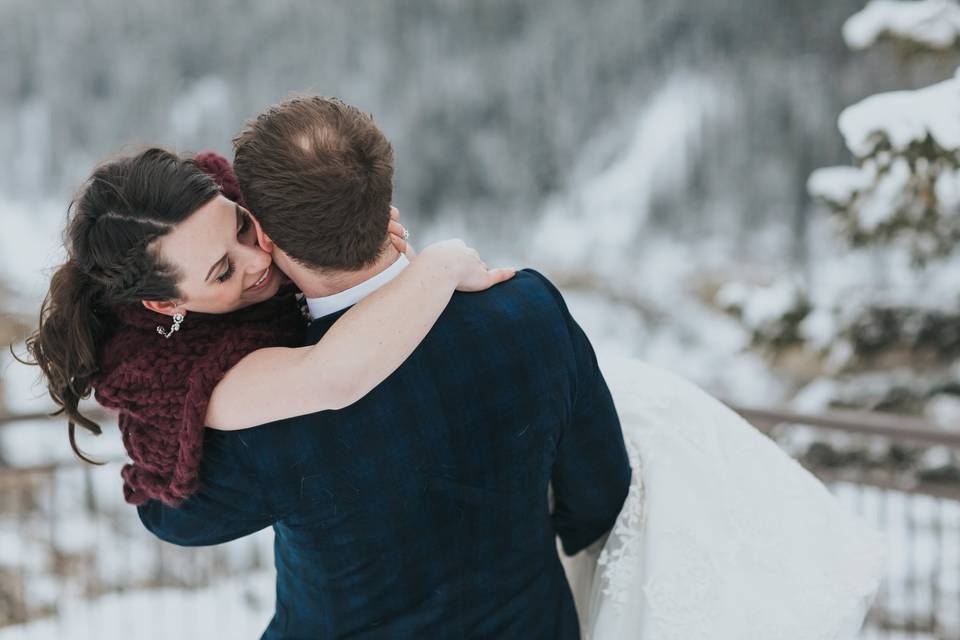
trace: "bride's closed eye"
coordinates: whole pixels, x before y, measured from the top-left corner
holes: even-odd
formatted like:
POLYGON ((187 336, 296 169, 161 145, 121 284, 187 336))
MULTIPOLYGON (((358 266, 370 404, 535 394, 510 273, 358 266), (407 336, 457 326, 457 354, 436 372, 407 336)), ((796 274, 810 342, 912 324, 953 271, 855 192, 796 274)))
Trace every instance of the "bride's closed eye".
POLYGON ((233 261, 228 258, 227 267, 223 274, 217 277, 216 280, 219 283, 224 283, 231 278, 235 270, 233 261))
MULTIPOLYGON (((237 234, 238 238, 242 240, 242 236, 252 229, 252 225, 249 214, 238 207, 237 210, 239 224, 237 234)), ((215 279, 219 283, 224 283, 231 278, 235 270, 233 259, 227 258, 227 267, 223 273, 215 279)))

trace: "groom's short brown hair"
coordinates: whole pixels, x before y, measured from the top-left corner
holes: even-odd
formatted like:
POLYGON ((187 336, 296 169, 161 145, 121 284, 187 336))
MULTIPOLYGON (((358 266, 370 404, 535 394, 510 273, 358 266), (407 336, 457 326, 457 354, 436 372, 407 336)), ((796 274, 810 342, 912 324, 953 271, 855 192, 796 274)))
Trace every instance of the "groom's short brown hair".
POLYGON ((247 124, 234 141, 235 156, 234 167, 246 203, 273 241, 292 258, 310 267, 350 271, 362 269, 375 263, 385 245, 392 195, 394 158, 392 146, 368 114, 337 99, 317 96, 297 96, 271 107, 247 124))

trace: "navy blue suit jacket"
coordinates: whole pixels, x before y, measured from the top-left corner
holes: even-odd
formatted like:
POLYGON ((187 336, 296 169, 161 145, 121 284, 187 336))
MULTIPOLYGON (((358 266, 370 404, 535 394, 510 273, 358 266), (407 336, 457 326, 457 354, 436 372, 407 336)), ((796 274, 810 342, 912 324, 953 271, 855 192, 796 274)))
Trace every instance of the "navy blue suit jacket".
MULTIPOLYGON (((526 269, 506 283, 480 293, 457 294, 425 340, 394 374, 355 405, 231 432, 207 430, 201 476, 202 488, 177 510, 152 500, 138 509, 144 525, 162 539, 181 545, 214 545, 274 526, 277 576, 277 610, 262 638, 426 638, 563 639, 579 637, 575 608, 556 550, 555 535, 571 555, 592 543, 611 528, 627 494, 631 474, 616 411, 589 342, 568 311, 560 294, 542 275, 526 269), (547 497, 551 483, 555 494, 552 512, 547 497)), ((313 321, 308 340, 316 343, 340 314, 313 321)))

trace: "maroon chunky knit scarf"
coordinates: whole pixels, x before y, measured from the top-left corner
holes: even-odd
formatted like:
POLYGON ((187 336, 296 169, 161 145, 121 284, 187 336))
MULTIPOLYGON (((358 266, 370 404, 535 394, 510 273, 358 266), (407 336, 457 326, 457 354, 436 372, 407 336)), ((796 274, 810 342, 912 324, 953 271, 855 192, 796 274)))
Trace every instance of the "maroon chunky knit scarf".
MULTIPOLYGON (((216 315, 197 313, 188 314, 179 331, 167 340, 157 333, 157 325, 169 326, 171 319, 138 305, 115 307, 116 330, 100 352, 100 370, 93 382, 96 400, 105 407, 118 410, 123 443, 132 461, 122 469, 126 502, 136 505, 155 498, 175 507, 196 490, 204 436, 204 419, 212 391, 228 370, 247 354, 257 349, 272 346, 299 346, 303 344, 305 324, 295 297, 296 289, 286 285, 273 299, 230 314, 216 315)), ((217 179, 226 197, 239 201, 240 196, 232 170, 224 157, 207 153, 196 158, 203 168, 217 179)))

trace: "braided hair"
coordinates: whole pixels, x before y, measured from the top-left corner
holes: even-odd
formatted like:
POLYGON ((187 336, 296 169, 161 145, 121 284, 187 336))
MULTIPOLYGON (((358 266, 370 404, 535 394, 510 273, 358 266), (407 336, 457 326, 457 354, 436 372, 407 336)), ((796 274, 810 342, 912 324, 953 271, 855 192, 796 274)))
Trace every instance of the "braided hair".
POLYGON ((68 260, 56 270, 41 308, 38 328, 26 341, 27 350, 46 378, 49 394, 59 408, 53 415, 67 415, 70 445, 79 458, 92 463, 77 447, 75 433, 76 424, 99 436, 101 427, 78 411, 79 401, 91 394, 91 380, 98 370, 98 352, 109 336, 113 320, 112 306, 138 304, 143 300, 169 300, 178 298, 178 270, 161 260, 154 242, 220 193, 220 186, 194 160, 182 158, 162 148, 150 148, 136 155, 110 161, 98 166, 70 205, 65 237, 68 260))

